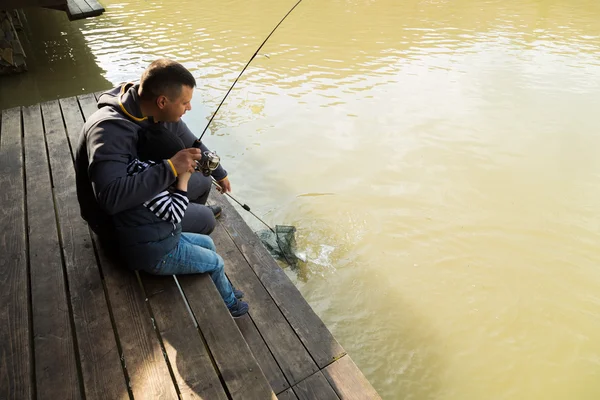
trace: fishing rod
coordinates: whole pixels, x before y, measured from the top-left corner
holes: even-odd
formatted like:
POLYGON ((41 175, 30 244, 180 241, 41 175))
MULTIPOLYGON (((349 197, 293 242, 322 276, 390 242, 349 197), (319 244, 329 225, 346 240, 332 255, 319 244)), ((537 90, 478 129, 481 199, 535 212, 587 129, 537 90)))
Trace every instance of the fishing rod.
POLYGON ((262 48, 277 29, 294 9, 303 1, 299 0, 295 4, 284 16, 264 40, 257 49, 246 64, 233 83, 230 87, 208 122, 202 133, 199 137, 194 144, 194 147, 200 147, 200 143, 202 138, 208 129, 213 120, 223 104, 234 87, 242 75, 257 55, 262 48), (198 146, 195 144, 198 143, 198 146))
MULTIPOLYGON (((294 5, 283 17, 263 41, 245 65, 230 87, 212 115, 200 136, 194 143, 193 147, 200 148, 202 138, 208 129, 216 115, 238 81, 250 64, 255 58, 269 39, 284 21, 303 0, 298 0, 294 5)), ((276 232, 259 217, 253 213, 248 205, 242 203, 228 193, 224 193, 228 196, 256 218, 266 226, 274 233, 276 232)), ((214 168, 210 167, 210 161, 208 161, 209 168, 204 168, 207 170, 214 170, 218 164, 218 157, 214 153, 210 155, 217 157, 216 162, 213 162, 214 168)), ((212 181, 219 189, 221 187, 213 178, 212 181)))
MULTIPOLYGON (((275 230, 269 225, 254 213, 252 212, 250 207, 246 204, 241 202, 227 192, 221 192, 224 194, 234 201, 244 209, 252 215, 267 227, 272 233, 276 234, 275 230)), ((217 188, 222 190, 222 188, 217 182, 214 178, 212 178, 212 182, 217 188)))
MULTIPOLYGON (((252 61, 253 61, 266 43, 278 28, 303 0, 298 0, 294 5, 282 18, 263 41, 245 65, 230 87, 212 115, 198 139, 194 142, 193 147, 197 148, 201 148, 201 141, 206 132, 220 109, 235 86, 252 61)), ((214 153, 206 150, 198 163, 199 168, 205 176, 211 175, 212 171, 217 168, 220 162, 220 158, 214 153)), ((252 212, 249 206, 242 203, 228 193, 220 191, 225 194, 267 227, 275 235, 276 243, 289 266, 294 264, 288 258, 285 251, 281 247, 280 241, 275 230, 258 216, 252 212)), ((213 177, 211 182, 222 189, 213 177)))

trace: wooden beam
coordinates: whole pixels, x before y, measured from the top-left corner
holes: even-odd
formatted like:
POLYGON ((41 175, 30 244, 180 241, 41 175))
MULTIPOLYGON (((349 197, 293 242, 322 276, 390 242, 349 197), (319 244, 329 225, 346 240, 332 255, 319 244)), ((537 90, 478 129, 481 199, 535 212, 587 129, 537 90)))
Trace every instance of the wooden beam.
POLYGON ((346 355, 333 363, 323 370, 323 373, 340 398, 350 400, 362 400, 366 399, 375 400, 380 400, 381 398, 352 360, 349 355, 346 355))
POLYGON ((34 336, 34 350, 36 385, 36 392, 50 398, 63 399, 81 397, 73 336, 73 329, 69 315, 70 309, 61 257, 51 180, 44 136, 40 105, 23 108, 25 154, 29 251, 31 281, 32 313, 34 336))
POLYGON ((335 392, 327 381, 327 380, 323 375, 321 371, 320 371, 294 386, 293 390, 299 400, 339 400, 339 399, 335 392))
POLYGON ((0 128, 0 198, 0 227, 0 253, 0 285, 3 289, 0 293, 0 398, 13 400, 33 398, 32 376, 33 377, 31 338, 31 328, 29 324, 29 293, 27 251, 25 221, 25 198, 21 114, 20 107, 2 111, 2 118, 0 128))

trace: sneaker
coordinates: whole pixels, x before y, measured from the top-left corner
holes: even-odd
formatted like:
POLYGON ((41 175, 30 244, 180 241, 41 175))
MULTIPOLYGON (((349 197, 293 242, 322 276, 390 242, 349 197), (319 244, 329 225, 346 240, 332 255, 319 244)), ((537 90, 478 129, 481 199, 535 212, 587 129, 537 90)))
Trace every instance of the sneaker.
POLYGON ((233 289, 234 296, 238 299, 242 299, 244 296, 244 292, 243 292, 240 290, 235 288, 231 288, 233 289))
POLYGON ((235 302, 232 306, 228 307, 229 310, 231 315, 235 318, 240 317, 248 313, 249 307, 247 303, 236 298, 235 302))
POLYGON ((220 206, 214 205, 208 205, 207 207, 212 211, 215 218, 219 218, 222 212, 222 208, 220 206))

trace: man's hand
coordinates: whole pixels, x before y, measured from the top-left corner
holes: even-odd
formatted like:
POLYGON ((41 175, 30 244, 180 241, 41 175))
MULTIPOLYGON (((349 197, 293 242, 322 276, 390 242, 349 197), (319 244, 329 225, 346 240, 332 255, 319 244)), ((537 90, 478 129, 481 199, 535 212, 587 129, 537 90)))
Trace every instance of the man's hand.
POLYGON ((179 151, 170 159, 178 175, 182 174, 186 172, 194 172, 196 165, 196 160, 200 160, 202 156, 200 149, 194 148, 187 148, 179 151))
POLYGON ((227 176, 221 180, 217 182, 219 186, 217 188, 218 191, 224 194, 227 193, 231 192, 231 184, 227 176))

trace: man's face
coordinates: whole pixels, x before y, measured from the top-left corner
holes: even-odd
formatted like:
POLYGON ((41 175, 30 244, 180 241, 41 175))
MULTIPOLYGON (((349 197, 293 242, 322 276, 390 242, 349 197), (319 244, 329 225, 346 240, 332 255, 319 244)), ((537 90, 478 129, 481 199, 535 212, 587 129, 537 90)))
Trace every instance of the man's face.
POLYGON ((179 97, 171 96, 172 97, 164 96, 160 96, 157 101, 158 106, 162 114, 159 118, 160 121, 169 122, 177 122, 187 111, 191 110, 191 102, 193 94, 193 88, 183 85, 179 97))

